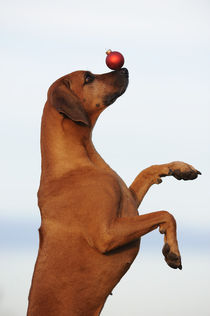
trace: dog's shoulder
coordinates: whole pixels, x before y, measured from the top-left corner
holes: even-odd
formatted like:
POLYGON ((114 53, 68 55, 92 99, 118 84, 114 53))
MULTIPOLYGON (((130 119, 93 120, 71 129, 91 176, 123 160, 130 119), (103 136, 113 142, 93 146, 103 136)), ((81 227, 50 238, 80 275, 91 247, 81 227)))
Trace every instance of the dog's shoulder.
POLYGON ((117 195, 117 197, 121 195, 121 180, 119 176, 111 169, 104 169, 94 166, 92 167, 79 168, 71 171, 65 174, 61 177, 53 179, 46 184, 40 186, 38 194, 39 204, 47 203, 50 201, 62 201, 66 200, 71 201, 77 200, 77 204, 81 198, 88 200, 91 195, 95 198, 109 195, 111 199, 112 198, 117 195))
POLYGON ((107 192, 111 191, 119 194, 120 187, 119 182, 119 177, 114 171, 107 169, 103 169, 95 166, 90 168, 82 168, 69 173, 62 181, 65 187, 69 191, 73 191, 77 190, 86 192, 95 192, 96 196, 98 192, 103 192, 101 191, 107 192))

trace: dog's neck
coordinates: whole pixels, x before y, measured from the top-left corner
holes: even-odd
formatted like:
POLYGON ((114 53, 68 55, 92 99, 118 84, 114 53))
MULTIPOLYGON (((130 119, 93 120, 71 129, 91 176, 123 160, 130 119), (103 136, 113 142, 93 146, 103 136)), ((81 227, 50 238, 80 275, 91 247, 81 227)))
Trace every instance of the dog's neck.
POLYGON ((93 127, 82 126, 65 117, 59 113, 47 102, 44 109, 42 118, 41 137, 42 167, 42 177, 51 178, 52 175, 57 178, 73 170, 80 168, 96 165, 107 169, 108 166, 96 151, 92 142, 92 131, 93 127))

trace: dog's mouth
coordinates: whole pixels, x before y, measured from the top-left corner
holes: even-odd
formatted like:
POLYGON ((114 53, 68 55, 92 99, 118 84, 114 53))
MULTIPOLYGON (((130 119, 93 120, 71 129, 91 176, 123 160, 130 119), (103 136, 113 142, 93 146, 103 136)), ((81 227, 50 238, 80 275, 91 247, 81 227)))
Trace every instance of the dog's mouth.
POLYGON ((103 104, 106 106, 108 106, 115 102, 116 100, 120 95, 119 93, 113 93, 115 94, 108 95, 104 97, 103 104))
POLYGON ((104 97, 103 104, 106 106, 108 106, 114 103, 117 99, 119 97, 125 92, 126 88, 124 88, 121 92, 117 92, 106 96, 104 97))
POLYGON ((103 99, 103 102, 104 106, 108 106, 114 103, 117 99, 119 97, 125 92, 128 85, 128 80, 125 80, 122 88, 118 91, 117 92, 106 95, 103 99))

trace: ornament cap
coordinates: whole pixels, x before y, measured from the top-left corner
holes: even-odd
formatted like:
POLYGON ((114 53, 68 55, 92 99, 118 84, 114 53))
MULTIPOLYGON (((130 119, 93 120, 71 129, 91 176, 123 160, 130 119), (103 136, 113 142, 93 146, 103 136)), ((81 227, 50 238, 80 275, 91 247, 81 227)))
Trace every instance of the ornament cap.
POLYGON ((110 49, 106 51, 107 56, 108 55, 113 51, 110 49))

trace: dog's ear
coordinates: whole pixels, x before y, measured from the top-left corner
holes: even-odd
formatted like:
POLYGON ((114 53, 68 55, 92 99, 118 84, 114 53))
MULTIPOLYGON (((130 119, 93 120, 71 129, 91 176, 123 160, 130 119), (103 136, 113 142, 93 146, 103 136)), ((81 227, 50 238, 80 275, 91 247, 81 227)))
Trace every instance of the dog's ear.
POLYGON ((81 102, 78 97, 74 94, 70 88, 69 82, 68 81, 64 79, 60 85, 54 88, 51 94, 51 102, 58 112, 63 114, 65 115, 73 121, 82 123, 87 126, 90 126, 90 121, 88 115, 84 109, 81 102))

